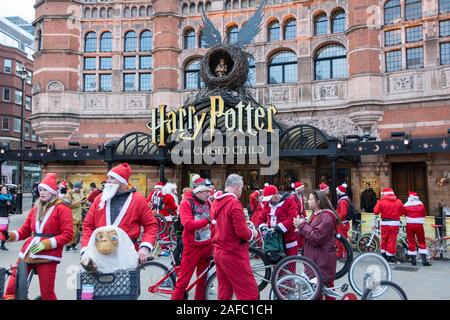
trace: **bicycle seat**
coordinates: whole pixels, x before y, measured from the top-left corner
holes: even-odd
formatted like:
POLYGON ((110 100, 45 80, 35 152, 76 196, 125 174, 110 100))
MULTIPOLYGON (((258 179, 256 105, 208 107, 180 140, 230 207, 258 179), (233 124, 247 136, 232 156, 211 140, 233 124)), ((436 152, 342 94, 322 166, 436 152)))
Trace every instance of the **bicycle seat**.
POLYGON ((431 227, 436 228, 443 227, 443 225, 437 224, 432 224, 431 227))
POLYGON ((165 246, 176 245, 177 243, 173 241, 158 241, 159 245, 165 246))

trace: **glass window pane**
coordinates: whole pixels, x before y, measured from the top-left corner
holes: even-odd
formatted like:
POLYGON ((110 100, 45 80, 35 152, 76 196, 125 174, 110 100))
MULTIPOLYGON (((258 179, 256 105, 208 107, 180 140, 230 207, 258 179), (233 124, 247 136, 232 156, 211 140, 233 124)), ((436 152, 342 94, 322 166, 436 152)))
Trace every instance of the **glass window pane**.
POLYGON ((283 67, 282 65, 278 65, 276 66, 269 66, 269 84, 278 84, 283 82, 283 67))
POLYGON ((125 51, 127 52, 131 52, 136 51, 137 42, 136 33, 133 31, 129 31, 131 32, 126 33, 125 38, 125 51))
POLYGON ((440 37, 443 37, 450 36, 450 20, 446 20, 444 21, 440 21, 439 26, 440 24, 439 30, 440 28, 440 37))
POLYGON ((249 70, 247 80, 247 85, 252 86, 254 86, 256 83, 256 77, 255 62, 254 58, 249 58, 248 61, 249 66, 249 70))
POLYGON ((286 23, 284 31, 284 40, 292 40, 296 38, 296 21, 294 20, 290 20, 286 23))
POLYGON ((423 47, 418 47, 420 48, 415 48, 407 49, 406 52, 407 56, 406 63, 407 69, 412 69, 423 68, 423 47))
POLYGON ((88 92, 92 92, 96 91, 96 75, 84 75, 84 91, 88 92))
POLYGON ((2 116, 2 130, 9 131, 9 117, 4 116, 3 118, 2 116))
POLYGON ((286 83, 290 83, 297 82, 297 64, 289 64, 284 66, 284 82, 286 83))
POLYGON ((390 0, 385 4, 384 17, 384 23, 387 24, 391 24, 393 23, 395 19, 400 19, 401 17, 401 13, 400 0, 390 0))
POLYGON ((398 71, 402 69, 402 59, 401 50, 396 50, 394 51, 386 52, 385 56, 386 58, 386 72, 393 72, 398 71))
POLYGON ((345 12, 341 11, 336 13, 335 13, 332 20, 332 33, 337 33, 346 31, 345 30, 345 12))
POLYGON ((151 31, 146 31, 141 34, 140 47, 140 51, 147 52, 152 50, 152 35, 151 31))
POLYGON ((423 31, 422 26, 416 26, 418 27, 414 27, 406 28, 406 42, 413 42, 422 41, 423 39, 423 31))
POLYGON ((31 97, 26 96, 26 110, 29 110, 30 112, 31 108, 31 97))
POLYGON ((135 74, 124 74, 124 91, 136 91, 135 82, 136 77, 135 74))
POLYGON ((420 0, 406 0, 405 5, 405 19, 408 20, 420 19, 422 16, 422 1, 420 0))
POLYGON ((12 71, 12 60, 6 59, 4 61, 4 72, 7 73, 11 73, 12 71))
POLYGON ((152 74, 140 74, 140 82, 139 87, 140 85, 140 91, 151 91, 152 81, 152 74))
POLYGON ((288 62, 296 62, 297 60, 295 53, 288 51, 280 51, 271 57, 270 63, 272 64, 288 62))
POLYGON ((84 70, 96 70, 96 58, 84 58, 84 70))
POLYGON ((10 101, 11 99, 11 90, 8 88, 4 88, 3 91, 3 100, 6 101, 10 101))
POLYGON ((322 35, 327 34, 327 16, 324 14, 323 14, 316 17, 315 22, 315 35, 322 35))
POLYGON ((386 31, 385 34, 385 45, 387 46, 401 44, 401 29, 397 29, 397 30, 386 31))
POLYGON ((269 26, 269 34, 268 41, 270 42, 274 41, 278 41, 280 37, 280 27, 278 21, 273 21, 269 26))
POLYGON ((189 30, 185 32, 184 47, 186 49, 194 49, 195 47, 195 31, 193 30, 189 30))
POLYGON ((113 91, 112 90, 112 75, 110 74, 101 74, 100 77, 100 91, 107 92, 113 91))
POLYGON ((446 64, 450 64, 450 43, 443 43, 441 44, 440 45, 440 62, 442 65, 446 64))
POLYGON ((339 59, 334 59, 331 61, 332 65, 332 78, 343 78, 347 77, 347 63, 346 58, 341 58, 339 59))
POLYGON ((323 60, 319 61, 316 61, 315 64, 315 79, 318 80, 330 79, 331 77, 331 70, 330 61, 328 60, 323 60))
POLYGON ((152 57, 150 56, 141 56, 140 59, 140 69, 151 69, 152 67, 152 57))
POLYGON ((450 1, 448 0, 439 0, 439 12, 442 13, 446 13, 450 12, 450 1))
POLYGON ((344 56, 346 55, 346 51, 344 47, 337 45, 329 45, 324 47, 319 50, 316 58, 319 59, 329 58, 334 57, 344 56))
POLYGON ((239 31, 238 27, 236 26, 234 26, 230 28, 228 32, 228 42, 231 43, 236 43, 238 39, 239 31))
POLYGON ((96 35, 94 32, 91 32, 87 34, 85 38, 85 52, 96 52, 96 44, 97 40, 96 35))
POLYGON ((132 56, 134 57, 124 57, 124 69, 128 70, 132 70, 136 69, 136 57, 132 56))
POLYGON ((20 132, 21 130, 21 119, 17 118, 14 118, 14 131, 16 132, 20 132))
POLYGON ((110 57, 106 57, 104 58, 100 58, 100 69, 103 70, 111 70, 112 68, 112 58, 110 57))
POLYGON ((101 52, 111 52, 112 50, 112 36, 111 32, 106 32, 102 34, 101 43, 101 49, 100 47, 101 52))
POLYGON ((16 90, 15 91, 15 103, 19 105, 22 105, 22 95, 23 97, 22 91, 16 90))

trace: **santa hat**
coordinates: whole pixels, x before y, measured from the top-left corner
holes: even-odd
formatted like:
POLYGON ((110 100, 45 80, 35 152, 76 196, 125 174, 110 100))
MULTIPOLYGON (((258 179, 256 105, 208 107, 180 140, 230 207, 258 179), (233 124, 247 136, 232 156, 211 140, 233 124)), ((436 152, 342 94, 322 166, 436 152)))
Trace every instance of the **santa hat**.
POLYGON ((192 185, 193 183, 194 185, 194 182, 200 178, 201 178, 199 174, 193 174, 191 178, 192 185))
POLYGON ((408 193, 408 199, 412 199, 419 200, 419 197, 416 192, 410 191, 408 193))
POLYGON ((274 195, 278 193, 278 190, 276 186, 272 185, 266 185, 263 191, 263 200, 261 201, 265 202, 270 201, 274 195))
POLYGON ((325 183, 321 183, 319 186, 320 191, 327 192, 325 191, 329 191, 329 186, 325 183))
POLYGON ((346 194, 347 192, 347 187, 348 187, 346 183, 343 183, 343 184, 337 187, 336 190, 338 196, 342 196, 346 194))
POLYGON ((163 182, 159 182, 155 184, 154 188, 157 189, 163 189, 161 188, 165 185, 164 184, 163 182))
POLYGON ((208 186, 207 180, 203 178, 199 178, 193 182, 193 193, 198 193, 207 190, 207 191, 211 191, 212 189, 210 183, 208 186))
POLYGON ((131 175, 131 169, 128 163, 123 163, 110 170, 107 175, 108 176, 117 179, 120 183, 124 184, 128 184, 128 181, 131 175))
POLYGON ((304 185, 300 182, 295 182, 291 184, 291 188, 295 189, 295 191, 303 190, 304 189, 304 185))
POLYGON ((67 188, 67 182, 66 181, 62 181, 58 186, 60 188, 64 188, 62 187, 67 188))
POLYGON ((48 173, 38 186, 40 188, 42 188, 46 190, 55 195, 58 193, 57 190, 56 178, 56 174, 54 173, 48 173))
POLYGON ((388 188, 384 188, 381 194, 384 196, 389 195, 393 195, 395 194, 393 190, 394 189, 388 188))

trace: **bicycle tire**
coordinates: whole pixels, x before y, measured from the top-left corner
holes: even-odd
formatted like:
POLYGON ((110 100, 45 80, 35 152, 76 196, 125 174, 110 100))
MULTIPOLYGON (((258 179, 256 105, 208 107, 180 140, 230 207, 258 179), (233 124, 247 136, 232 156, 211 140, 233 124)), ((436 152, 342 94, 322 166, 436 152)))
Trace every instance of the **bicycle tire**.
POLYGON ((154 215, 157 220, 158 224, 158 236, 160 236, 166 231, 167 225, 167 221, 165 217, 161 214, 158 213, 154 215))
POLYGON ((20 259, 17 265, 16 273, 15 292, 15 299, 18 300, 28 300, 28 278, 29 274, 28 269, 28 264, 22 259, 20 259))
MULTIPOLYGON (((260 259, 263 263, 264 267, 265 270, 260 283, 258 283, 258 279, 262 276, 258 274, 259 275, 255 278, 257 282, 258 288, 260 292, 269 284, 271 277, 272 270, 270 262, 268 261, 266 256, 264 252, 261 250, 253 247, 249 247, 249 252, 250 260, 254 259, 256 260, 260 259), (255 259, 256 255, 259 258, 255 259)), ((257 270, 256 266, 251 264, 253 274, 256 274, 257 270)), ((263 267, 259 264, 257 265, 258 269, 263 267)))
POLYGON ((170 241, 174 241, 175 242, 177 241, 177 237, 174 224, 171 224, 170 228, 169 226, 168 234, 170 241))
MULTIPOLYGON (((408 300, 407 296, 403 289, 397 284, 391 281, 389 281, 383 280, 376 284, 380 286, 390 287, 396 291, 401 299, 399 300, 408 300)), ((371 294, 376 287, 372 288, 367 288, 364 292, 362 296, 362 300, 372 300, 372 298, 373 298, 371 294)), ((385 289, 383 294, 382 294, 376 297, 382 297, 383 295, 387 290, 388 289, 385 289)))
POLYGON ((315 284, 314 292, 306 299, 302 300, 315 300, 319 298, 322 293, 323 281, 322 275, 318 267, 311 259, 301 256, 289 256, 280 260, 275 266, 272 274, 271 281, 271 285, 277 300, 288 300, 285 295, 281 293, 278 285, 281 280, 283 280, 283 277, 290 277, 294 275, 300 279, 301 277, 306 281, 311 284, 315 284), (301 272, 302 274, 297 275, 297 269, 295 270, 295 274, 281 275, 279 274, 283 272, 284 266, 294 262, 300 262, 307 265, 310 270, 308 271, 309 275, 306 275, 302 270, 301 272), (316 277, 315 283, 309 280, 315 279, 316 277))
POLYGON ((377 252, 379 248, 380 242, 379 243, 379 238, 376 236, 373 237, 372 241, 369 246, 367 246, 367 242, 368 244, 372 235, 371 233, 366 233, 361 236, 357 241, 356 245, 357 249, 361 254, 371 252, 377 252))
POLYGON ((338 234, 336 234, 336 239, 344 246, 346 258, 345 261, 340 269, 338 269, 340 265, 341 264, 336 263, 336 274, 335 278, 336 280, 342 278, 349 270, 353 260, 353 253, 352 248, 350 244, 345 238, 338 234))
POLYGON ((430 238, 431 237, 425 237, 426 246, 428 254, 428 258, 431 259, 435 259, 435 258, 437 254, 437 242, 438 240, 430 238))
MULTIPOLYGON (((141 291, 141 297, 143 298, 147 295, 157 295, 170 298, 171 296, 160 293, 153 293, 149 292, 149 288, 154 285, 161 280, 163 276, 169 272, 169 268, 163 264, 159 262, 153 261, 148 261, 140 267, 141 291), (148 272, 151 276, 155 276, 153 277, 150 282, 143 276, 143 270, 152 268, 152 272, 148 272), (155 271, 153 271, 159 269, 162 275, 161 276, 155 271)), ((176 279, 174 275, 175 274, 171 274, 166 281, 168 280, 169 288, 173 291, 175 287, 176 283, 176 279)))

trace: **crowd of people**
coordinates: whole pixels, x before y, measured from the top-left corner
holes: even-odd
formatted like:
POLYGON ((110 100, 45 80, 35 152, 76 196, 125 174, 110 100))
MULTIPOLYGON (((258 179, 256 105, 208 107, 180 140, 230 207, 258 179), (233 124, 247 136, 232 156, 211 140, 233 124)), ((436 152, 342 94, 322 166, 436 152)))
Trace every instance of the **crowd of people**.
MULTIPOLYGON (((259 237, 276 236, 282 239, 285 256, 298 255, 299 248, 303 248, 303 255, 316 263, 322 273, 325 286, 334 286, 336 262, 343 253, 343 247, 336 248, 336 232, 348 239, 349 223, 356 213, 345 183, 336 187, 337 205, 334 209, 329 197, 330 189, 326 183, 322 183, 306 199, 304 186, 300 180, 291 184, 292 192, 281 191, 274 185, 266 184, 263 189, 251 192, 248 209, 244 210, 241 200, 244 187, 243 177, 233 173, 226 178, 224 190, 217 190, 210 180, 196 174, 192 176, 190 186, 183 189, 181 199, 177 196, 177 184, 158 182, 146 199, 129 182, 132 167, 125 163, 117 166, 110 170, 100 189, 92 182, 90 195, 84 196, 81 183, 75 182, 70 191, 66 181, 57 181, 55 173, 49 173, 38 186, 39 196, 21 228, 13 231, 5 230, 1 233, 3 249, 5 241, 25 241, 19 256, 37 270, 42 299, 56 299, 55 290, 56 266, 61 262, 63 249, 74 251, 79 241, 82 258, 92 235, 96 229, 106 226, 114 226, 123 230, 134 244, 141 264, 146 262, 158 239, 158 224, 154 214, 162 214, 169 224, 177 222, 180 226, 179 244, 183 251, 181 259, 179 276, 172 296, 173 300, 185 299, 185 292, 195 271, 199 277, 207 267, 212 256, 216 264, 219 300, 229 300, 234 295, 239 300, 253 300, 259 298, 259 290, 250 266, 249 242, 259 237), (89 209, 84 217, 83 210, 87 205, 89 209), (307 206, 311 212, 308 218, 306 210, 307 206)), ((381 253, 389 262, 393 262, 401 215, 406 216, 408 243, 408 253, 416 265, 416 240, 423 265, 427 266, 424 232, 425 208, 415 193, 411 192, 405 205, 395 195, 392 189, 385 188, 373 209, 374 213, 381 216, 381 253)), ((206 273, 196 284, 195 300, 204 299, 206 273)), ((5 299, 14 299, 15 290, 15 275, 13 271, 5 293, 5 299)), ((9 201, 4 188, 0 186, 0 218, 5 216, 4 204, 9 201)), ((95 270, 95 261, 84 257, 81 264, 88 271, 95 270)))

